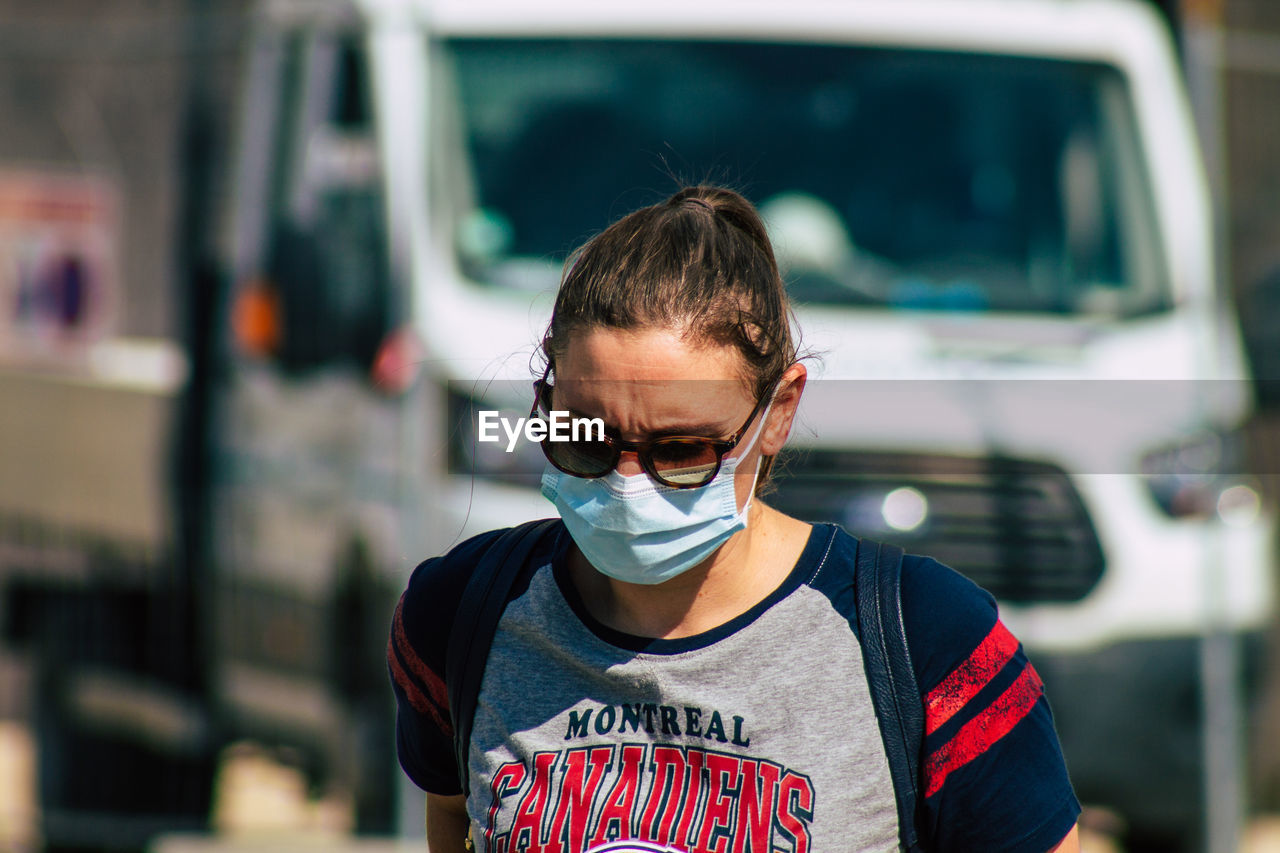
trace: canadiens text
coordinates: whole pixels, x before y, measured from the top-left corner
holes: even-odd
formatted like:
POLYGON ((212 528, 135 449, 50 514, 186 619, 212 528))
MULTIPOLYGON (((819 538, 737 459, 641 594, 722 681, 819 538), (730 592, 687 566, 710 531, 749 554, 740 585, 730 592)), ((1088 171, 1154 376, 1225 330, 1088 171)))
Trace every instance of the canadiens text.
MULTIPOLYGON (((810 851, 815 792, 810 779, 774 762, 695 747, 660 744, 612 744, 534 753, 531 764, 512 762, 502 765, 491 778, 491 802, 485 835, 485 850, 502 853, 575 853, 616 839, 638 839, 699 853, 745 853, 749 851, 810 851)), ((661 727, 661 711, 654 715, 654 725, 661 727)), ((588 725, 588 715, 579 716, 580 725, 588 725)))

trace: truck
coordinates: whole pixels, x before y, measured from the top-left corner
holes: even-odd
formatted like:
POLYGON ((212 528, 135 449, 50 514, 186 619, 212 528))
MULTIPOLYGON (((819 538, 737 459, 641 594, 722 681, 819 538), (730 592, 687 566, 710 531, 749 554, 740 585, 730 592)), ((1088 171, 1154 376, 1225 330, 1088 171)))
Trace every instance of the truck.
POLYGON ((726 182, 755 200, 770 227, 814 374, 772 502, 782 510, 934 555, 991 590, 1046 682, 1079 798, 1119 814, 1130 849, 1197 850, 1206 829, 1206 720, 1216 719, 1204 678, 1238 691, 1237 656, 1208 667, 1205 648, 1237 649, 1272 618, 1272 526, 1233 439, 1253 405, 1238 331, 1218 276, 1210 201, 1190 111, 1167 29, 1151 8, 1125 0, 898 0, 619 4, 478 0, 271 0, 256 8, 248 49, 233 198, 222 240, 227 296, 218 324, 210 467, 212 693, 225 730, 292 746, 319 778, 348 779, 369 827, 387 827, 396 793, 382 655, 390 612, 413 564, 478 531, 550 514, 536 487, 544 463, 537 449, 477 441, 478 411, 528 412, 535 357, 566 256, 597 229, 687 182, 726 182))

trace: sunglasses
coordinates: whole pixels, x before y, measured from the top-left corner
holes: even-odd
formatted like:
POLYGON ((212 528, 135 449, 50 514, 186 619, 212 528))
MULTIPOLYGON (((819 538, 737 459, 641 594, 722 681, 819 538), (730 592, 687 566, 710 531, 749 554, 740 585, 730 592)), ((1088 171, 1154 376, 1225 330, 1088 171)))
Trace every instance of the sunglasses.
MULTIPOLYGON (((699 436, 670 435, 639 441, 627 441, 606 429, 602 437, 597 431, 585 430, 586 437, 567 441, 545 438, 539 443, 546 458, 556 469, 572 476, 589 479, 603 477, 615 469, 623 451, 634 452, 647 475, 661 485, 679 489, 699 488, 711 482, 719 472, 724 457, 738 445, 772 393, 772 386, 757 402, 743 425, 730 438, 722 439, 699 436)), ((548 380, 549 368, 535 384, 535 400, 530 416, 550 417, 550 395, 554 386, 548 380)))

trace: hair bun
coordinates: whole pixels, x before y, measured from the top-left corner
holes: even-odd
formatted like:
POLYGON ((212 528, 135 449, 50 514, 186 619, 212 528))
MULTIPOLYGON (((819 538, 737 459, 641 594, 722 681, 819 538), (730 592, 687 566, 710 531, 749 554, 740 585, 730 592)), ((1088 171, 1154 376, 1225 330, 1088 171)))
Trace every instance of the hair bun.
POLYGON ((689 196, 683 199, 681 203, 684 207, 689 208, 695 207, 704 209, 713 215, 717 212, 715 207, 705 199, 700 197, 689 196))

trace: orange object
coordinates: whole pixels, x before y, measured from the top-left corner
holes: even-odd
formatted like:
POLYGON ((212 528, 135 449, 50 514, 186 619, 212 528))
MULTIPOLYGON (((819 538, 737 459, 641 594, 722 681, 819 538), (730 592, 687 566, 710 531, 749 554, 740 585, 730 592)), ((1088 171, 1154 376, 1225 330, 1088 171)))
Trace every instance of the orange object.
POLYGON ((259 357, 265 357, 278 352, 283 336, 280 299, 274 287, 268 282, 259 278, 254 278, 245 283, 241 288, 232 309, 231 323, 236 343, 244 354, 259 357))

